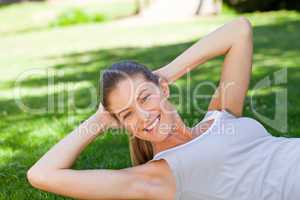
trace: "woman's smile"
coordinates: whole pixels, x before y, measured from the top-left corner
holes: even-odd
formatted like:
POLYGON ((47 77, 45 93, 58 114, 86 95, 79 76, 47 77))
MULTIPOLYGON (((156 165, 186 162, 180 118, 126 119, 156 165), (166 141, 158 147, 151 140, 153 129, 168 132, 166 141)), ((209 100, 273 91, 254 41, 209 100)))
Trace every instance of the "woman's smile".
POLYGON ((158 125, 160 121, 160 115, 159 115, 153 120, 152 121, 152 122, 144 128, 144 132, 145 131, 148 133, 152 133, 154 129, 155 127, 155 130, 157 126, 158 128, 157 124, 158 125))

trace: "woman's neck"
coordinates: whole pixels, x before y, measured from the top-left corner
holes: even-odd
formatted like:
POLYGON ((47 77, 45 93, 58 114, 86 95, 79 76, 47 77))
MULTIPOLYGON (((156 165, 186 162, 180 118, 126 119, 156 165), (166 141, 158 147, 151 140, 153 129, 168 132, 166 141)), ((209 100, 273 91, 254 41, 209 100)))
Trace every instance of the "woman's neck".
POLYGON ((179 145, 185 143, 191 139, 192 139, 190 130, 189 129, 186 133, 180 132, 173 132, 167 136, 167 137, 163 142, 157 143, 152 143, 153 148, 154 152, 154 155, 160 152, 165 150, 179 145))
POLYGON ((179 145, 183 144, 200 135, 204 132, 210 127, 214 120, 209 120, 207 121, 202 123, 195 126, 196 127, 190 128, 188 127, 184 124, 179 128, 173 131, 172 132, 172 133, 168 135, 166 139, 161 142, 157 143, 152 143, 154 156, 155 155, 160 152, 179 145))

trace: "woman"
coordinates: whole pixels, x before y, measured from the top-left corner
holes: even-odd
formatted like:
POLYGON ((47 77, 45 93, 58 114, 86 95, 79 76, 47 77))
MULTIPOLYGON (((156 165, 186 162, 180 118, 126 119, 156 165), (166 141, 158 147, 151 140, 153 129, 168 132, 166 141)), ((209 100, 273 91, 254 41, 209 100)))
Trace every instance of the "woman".
POLYGON ((260 123, 253 119, 241 116, 250 78, 252 61, 252 35, 251 26, 248 20, 244 18, 239 18, 221 27, 203 38, 188 49, 170 63, 153 73, 143 66, 134 62, 123 62, 115 64, 104 73, 102 81, 102 103, 99 107, 98 111, 48 151, 28 172, 27 176, 30 183, 36 188, 66 196, 82 199, 174 199, 193 200, 250 199, 287 200, 300 198, 300 158, 300 143, 299 139, 276 138, 271 136, 260 123), (216 91, 210 103, 207 113, 202 121, 192 128, 186 126, 168 99, 169 93, 168 83, 176 80, 190 70, 219 55, 225 55, 219 86, 216 91), (72 170, 71 166, 80 153, 87 145, 108 128, 126 128, 130 135, 130 152, 134 167, 118 170, 72 170))

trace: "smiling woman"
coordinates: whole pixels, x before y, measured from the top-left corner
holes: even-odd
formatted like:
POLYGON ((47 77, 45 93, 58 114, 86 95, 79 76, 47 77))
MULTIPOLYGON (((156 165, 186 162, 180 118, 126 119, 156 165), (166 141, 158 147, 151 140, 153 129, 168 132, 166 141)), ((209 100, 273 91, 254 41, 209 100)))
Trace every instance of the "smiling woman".
POLYGON ((164 141, 167 141, 169 147, 170 143, 169 138, 176 127, 181 133, 182 131, 181 137, 191 137, 188 130, 184 125, 173 106, 166 100, 169 96, 169 90, 167 81, 154 74, 144 66, 132 61, 124 61, 113 65, 103 74, 101 83, 102 89, 102 98, 103 106, 112 114, 114 118, 128 130, 132 136, 129 141, 131 157, 133 165, 138 165, 143 164, 152 159, 155 153, 166 146, 165 145, 164 141))
POLYGON ((300 172, 300 140, 295 138, 275 138, 256 120, 241 116, 250 78, 252 63, 252 32, 251 25, 247 19, 240 18, 228 23, 201 39, 171 62, 153 73, 144 66, 133 61, 125 61, 114 64, 104 72, 101 82, 102 90, 102 101, 97 112, 48 151, 28 172, 28 180, 34 187, 51 192, 80 199, 150 199, 159 200, 163 199, 190 200, 223 200, 258 199, 273 200, 278 199, 285 200, 300 199, 300 172), (208 111, 205 116, 196 127, 191 128, 187 127, 172 104, 168 101, 169 93, 168 84, 206 61, 220 55, 225 55, 219 86, 209 105, 208 111), (103 134, 107 128, 126 128, 131 136, 130 145, 133 167, 117 170, 100 169, 96 170, 72 170, 71 166, 82 150, 99 135, 103 134))

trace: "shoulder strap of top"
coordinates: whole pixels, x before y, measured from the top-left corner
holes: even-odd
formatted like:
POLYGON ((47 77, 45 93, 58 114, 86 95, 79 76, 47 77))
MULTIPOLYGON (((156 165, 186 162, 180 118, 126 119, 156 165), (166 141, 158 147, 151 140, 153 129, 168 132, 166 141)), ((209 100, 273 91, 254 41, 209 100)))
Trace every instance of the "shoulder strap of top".
POLYGON ((222 109, 220 110, 211 110, 207 111, 207 112, 204 117, 200 122, 204 122, 211 119, 215 119, 217 115, 221 115, 221 118, 238 118, 226 109, 222 109))
POLYGON ((207 111, 203 119, 200 121, 201 123, 212 119, 216 119, 214 118, 218 115, 219 111, 217 110, 210 110, 208 111, 207 111))

